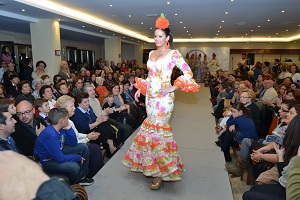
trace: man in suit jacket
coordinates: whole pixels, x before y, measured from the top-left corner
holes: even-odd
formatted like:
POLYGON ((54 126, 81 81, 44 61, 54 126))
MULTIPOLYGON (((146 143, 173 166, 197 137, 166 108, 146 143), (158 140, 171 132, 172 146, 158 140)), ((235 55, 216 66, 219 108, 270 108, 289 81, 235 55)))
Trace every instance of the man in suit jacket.
POLYGON ((19 102, 16 107, 16 114, 18 118, 17 121, 15 128, 15 132, 11 135, 15 142, 21 153, 27 156, 31 156, 33 155, 33 151, 37 137, 45 127, 47 124, 40 119, 38 118, 34 118, 34 115, 35 111, 34 107, 29 101, 25 100, 19 102))

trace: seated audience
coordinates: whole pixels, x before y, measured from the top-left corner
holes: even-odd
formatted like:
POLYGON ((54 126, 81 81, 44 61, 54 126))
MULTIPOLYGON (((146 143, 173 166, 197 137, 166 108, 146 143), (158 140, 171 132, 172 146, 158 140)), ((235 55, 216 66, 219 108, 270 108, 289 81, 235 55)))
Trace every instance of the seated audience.
POLYGON ((35 78, 37 79, 33 79, 32 83, 32 87, 34 91, 32 92, 32 96, 33 95, 35 99, 40 98, 39 91, 40 89, 43 85, 43 80, 39 78, 35 78))
POLYGON ((48 100, 44 98, 37 98, 39 99, 35 99, 34 104, 35 108, 38 113, 38 117, 42 120, 48 125, 49 125, 48 116, 49 111, 50 113, 50 106, 48 100))
POLYGON ((17 104, 21 101, 23 100, 27 100, 33 104, 35 99, 33 95, 31 93, 31 89, 30 82, 26 80, 24 80, 20 82, 17 85, 18 91, 22 92, 17 96, 16 100, 16 104, 17 104))
POLYGON ((53 98, 53 90, 51 86, 49 85, 45 85, 41 87, 40 92, 40 96, 43 98, 47 99, 49 103, 50 109, 54 108, 56 103, 56 102, 53 98))
POLYGON ((88 162, 89 164, 88 149, 86 144, 78 143, 75 133, 68 121, 68 111, 63 108, 53 108, 49 113, 49 119, 50 125, 43 130, 38 136, 35 144, 34 151, 34 155, 38 156, 45 172, 49 174, 61 174, 67 176, 69 180, 71 185, 80 183, 79 184, 87 186, 92 184, 95 182, 91 179, 87 179, 86 176, 88 172, 88 162))

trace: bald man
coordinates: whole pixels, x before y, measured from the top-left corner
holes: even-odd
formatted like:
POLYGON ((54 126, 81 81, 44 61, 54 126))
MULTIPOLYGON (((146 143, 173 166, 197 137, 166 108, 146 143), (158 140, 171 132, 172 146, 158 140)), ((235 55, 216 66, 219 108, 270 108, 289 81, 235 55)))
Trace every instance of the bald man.
POLYGON ((16 107, 16 114, 18 118, 15 128, 15 132, 11 135, 20 151, 20 153, 26 156, 33 156, 33 151, 37 137, 40 133, 47 125, 43 120, 34 117, 35 110, 33 105, 29 101, 25 100, 19 102, 16 107))

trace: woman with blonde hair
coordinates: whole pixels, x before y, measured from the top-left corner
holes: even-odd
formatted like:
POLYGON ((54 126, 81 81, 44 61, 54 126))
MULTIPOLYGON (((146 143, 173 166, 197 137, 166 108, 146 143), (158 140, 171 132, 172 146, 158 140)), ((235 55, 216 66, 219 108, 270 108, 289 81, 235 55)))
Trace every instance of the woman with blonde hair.
POLYGON ((67 83, 72 83, 73 80, 72 77, 71 73, 69 69, 68 64, 66 61, 61 61, 60 66, 60 70, 58 74, 63 78, 64 78, 69 82, 67 83))

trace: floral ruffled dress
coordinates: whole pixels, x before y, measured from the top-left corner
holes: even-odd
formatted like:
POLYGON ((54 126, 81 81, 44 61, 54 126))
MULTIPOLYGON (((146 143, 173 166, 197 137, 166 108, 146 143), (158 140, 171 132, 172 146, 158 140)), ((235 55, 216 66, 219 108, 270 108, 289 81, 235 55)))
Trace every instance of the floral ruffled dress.
MULTIPOLYGON (((171 86, 171 76, 173 68, 177 66, 184 74, 175 80, 174 85, 178 86, 182 91, 189 92, 197 92, 200 86, 192 79, 193 75, 191 70, 180 53, 176 50, 171 50, 165 57, 154 62, 149 59, 147 63, 149 72, 147 80, 136 78, 136 85, 134 86, 140 89, 142 94, 146 95, 146 103, 147 117, 142 124, 140 129, 135 138, 129 150, 123 158, 122 163, 133 171, 138 172, 142 172, 145 176, 160 177, 165 181, 176 181, 181 180, 181 172, 184 166, 178 153, 178 147, 173 137, 173 133, 169 121, 173 110, 175 97, 173 92, 165 95, 160 95, 160 89, 166 87, 171 86)), ((150 57, 152 52, 150 52, 150 57)))

